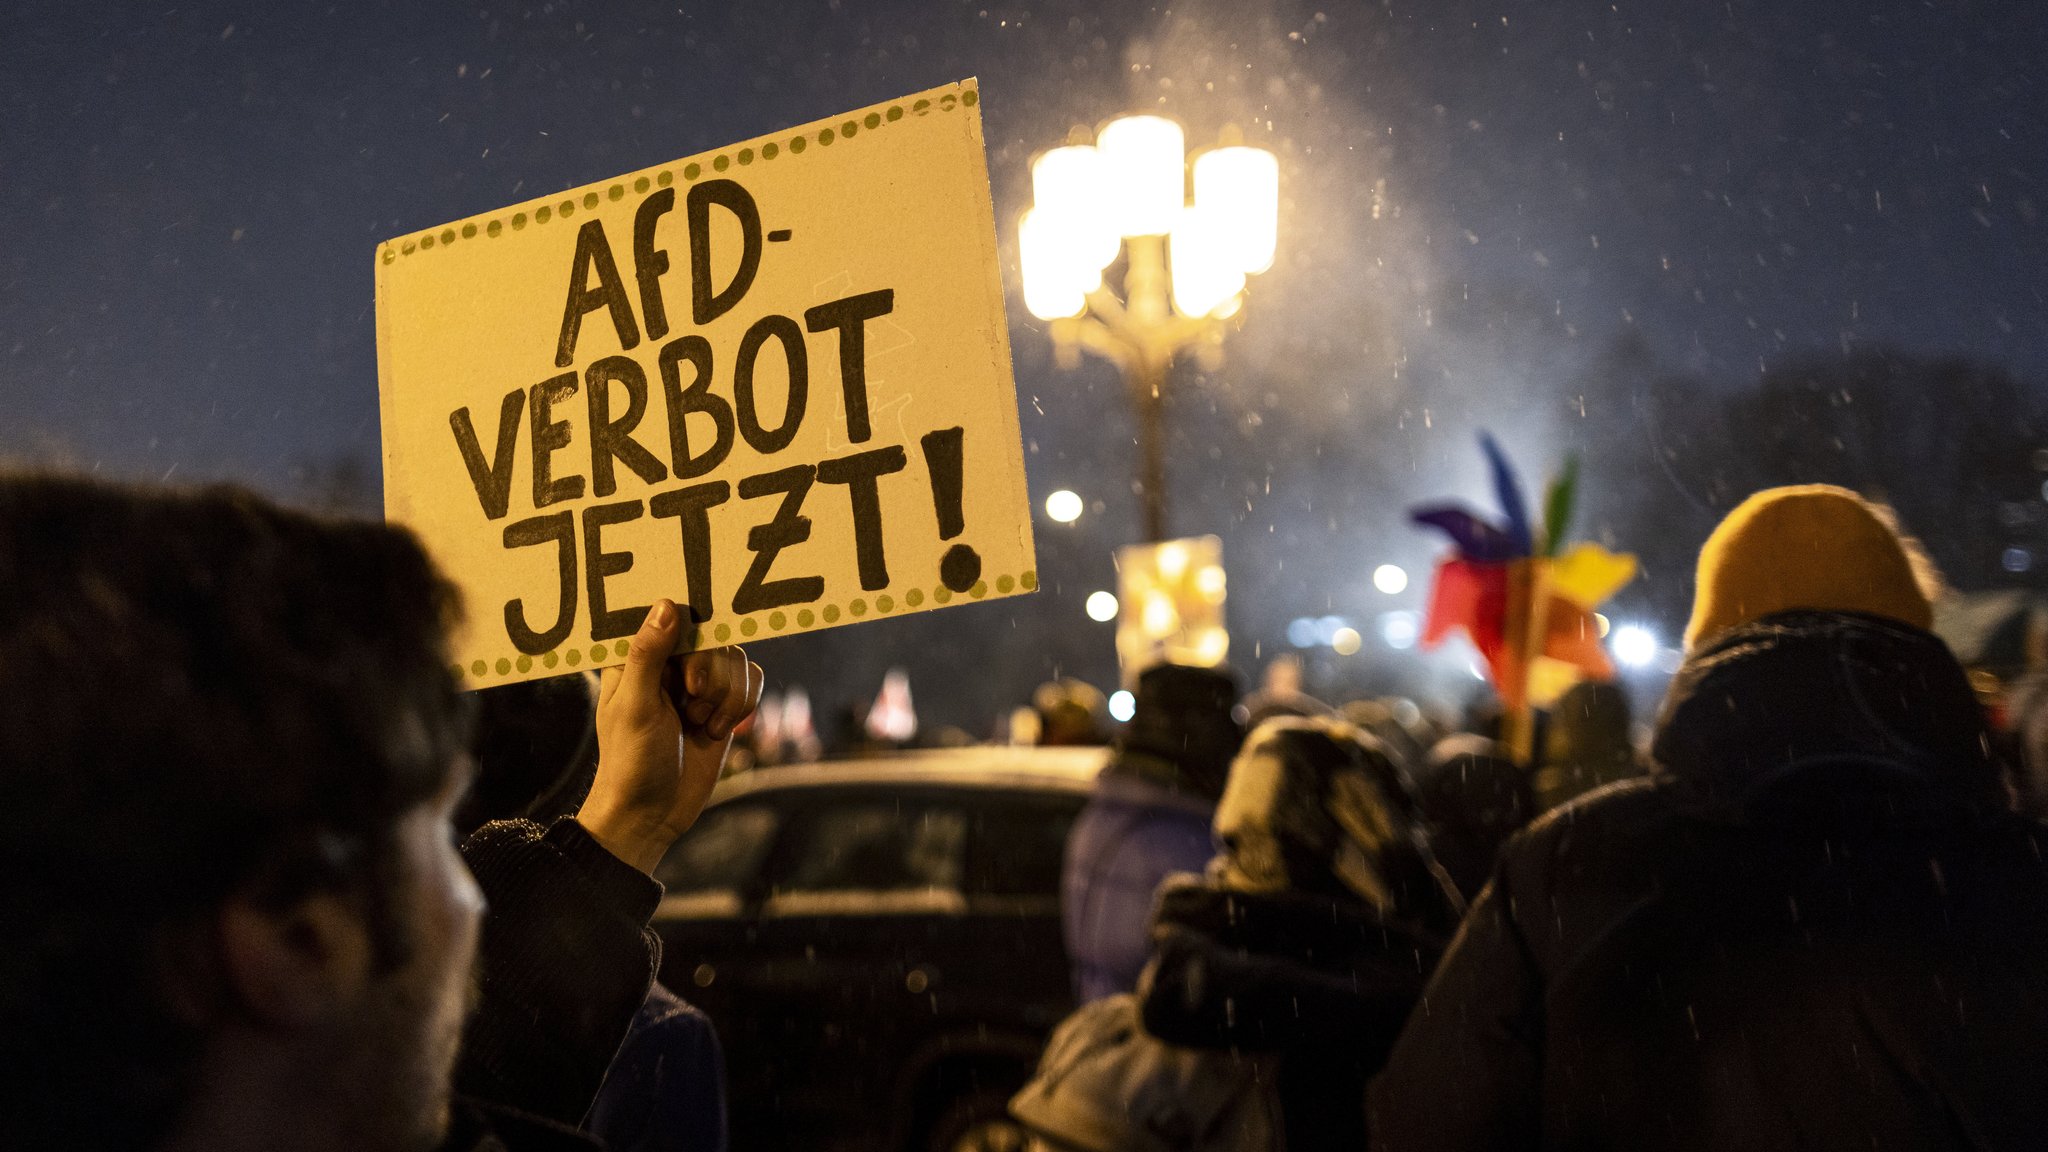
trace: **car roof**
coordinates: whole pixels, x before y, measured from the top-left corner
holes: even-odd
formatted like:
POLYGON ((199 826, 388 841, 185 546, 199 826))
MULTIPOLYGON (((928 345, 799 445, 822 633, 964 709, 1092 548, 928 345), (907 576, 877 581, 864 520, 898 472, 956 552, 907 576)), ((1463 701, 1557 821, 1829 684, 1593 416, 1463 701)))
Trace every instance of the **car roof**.
POLYGON ((911 752, 891 756, 754 769, 720 781, 709 802, 714 805, 748 796, 844 786, 961 788, 1051 792, 1084 795, 1093 790, 1095 778, 1108 759, 1108 749, 1100 747, 1059 748, 976 746, 911 752))

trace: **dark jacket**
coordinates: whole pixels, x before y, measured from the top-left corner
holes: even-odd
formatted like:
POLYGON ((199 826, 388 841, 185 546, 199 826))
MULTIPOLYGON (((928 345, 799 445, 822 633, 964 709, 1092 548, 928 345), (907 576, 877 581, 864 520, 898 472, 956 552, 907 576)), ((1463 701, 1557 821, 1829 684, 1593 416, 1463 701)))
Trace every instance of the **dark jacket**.
POLYGON ((1998 735, 2019 810, 2037 819, 2048 819, 2048 671, 2033 671, 2018 679, 2013 685, 2004 710, 2006 729, 1998 735))
POLYGON ((1148 923, 1157 887, 1171 874, 1201 871, 1215 852, 1211 826, 1215 805, 1213 799, 1170 787, 1154 779, 1123 772, 1114 766, 1099 777, 1096 791, 1068 834, 1063 872, 1062 910, 1065 941, 1074 970, 1077 996, 1082 1004, 1133 989, 1149 955, 1148 923))
POLYGON ((466 1030, 456 1075, 457 1094, 444 1152, 535 1152, 602 1147, 597 1141, 574 1130, 587 1112, 659 968, 660 943, 646 926, 661 897, 660 884, 608 853, 573 820, 560 820, 546 830, 525 820, 488 823, 465 843, 463 853, 488 902, 480 949, 479 1005, 466 1030))
POLYGON ((1012 1111, 1033 1130, 1092 1152, 1155 1149, 1359 1150, 1365 1139, 1361 1099, 1367 1079, 1379 1066, 1443 948, 1456 914, 1454 897, 1446 890, 1417 893, 1406 905, 1436 907, 1435 926, 1387 922, 1359 898, 1296 892, 1235 892, 1184 877, 1161 888, 1153 933, 1156 945, 1135 997, 1117 996, 1088 1006, 1061 1027, 1032 1085, 1012 1102, 1012 1111))
POLYGON ((1148 956, 1147 926, 1156 888, 1170 874, 1201 871, 1214 852, 1210 825, 1232 761, 1245 735, 1233 715, 1238 696, 1237 676, 1228 670, 1162 663, 1146 669, 1138 678, 1132 714, 1118 738, 1115 753, 1098 778, 1097 790, 1069 833, 1062 879, 1063 928, 1078 999, 1083 1003, 1132 990, 1148 956))
POLYGON ((725 1152, 727 1145, 724 1062, 721 1046, 710 1018, 657 982, 650 990, 616 1058, 584 1125, 613 1152, 725 1152))
POLYGON ((1506 755, 1495 741, 1470 733, 1444 738, 1431 750, 1419 788, 1419 806, 1428 824, 1433 853, 1468 901, 1475 898, 1494 870, 1502 844, 1530 821, 1535 812, 1527 772, 1506 755))
POLYGON ((1510 842, 1492 885, 1476 904, 1371 1092, 1368 1122, 1381 1149, 1978 1149, 2040 1147, 2048 1119, 2048 875, 2041 827, 2009 812, 1976 703, 1957 663, 1933 635, 1870 617, 1789 612, 1731 632, 1688 661, 1668 695, 1648 780, 1612 785, 1556 812, 1510 842))
POLYGON ((1409 908, 1433 907, 1432 923, 1391 923, 1355 897, 1292 892, 1234 893, 1204 884, 1169 885, 1161 894, 1154 955, 1137 994, 1145 1031, 1164 1042, 1185 1047, 1272 1054, 1284 1147, 1292 1152, 1313 1149, 1361 1149, 1365 1138, 1360 1100, 1368 1078, 1381 1067, 1404 1020, 1441 955, 1458 914, 1450 892, 1430 891, 1436 880, 1426 875, 1411 878, 1417 890, 1399 902, 1409 908))

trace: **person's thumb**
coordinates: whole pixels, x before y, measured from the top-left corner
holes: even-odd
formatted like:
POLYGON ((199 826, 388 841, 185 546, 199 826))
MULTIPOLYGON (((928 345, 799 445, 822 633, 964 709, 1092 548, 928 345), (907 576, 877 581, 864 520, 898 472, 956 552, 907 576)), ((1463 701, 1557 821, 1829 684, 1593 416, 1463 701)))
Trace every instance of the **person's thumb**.
POLYGON ((677 608, 671 600, 664 598, 655 602, 632 639, 625 664, 620 674, 620 689, 630 694, 635 701, 643 702, 655 699, 661 694, 661 678, 664 664, 675 653, 680 633, 677 608))

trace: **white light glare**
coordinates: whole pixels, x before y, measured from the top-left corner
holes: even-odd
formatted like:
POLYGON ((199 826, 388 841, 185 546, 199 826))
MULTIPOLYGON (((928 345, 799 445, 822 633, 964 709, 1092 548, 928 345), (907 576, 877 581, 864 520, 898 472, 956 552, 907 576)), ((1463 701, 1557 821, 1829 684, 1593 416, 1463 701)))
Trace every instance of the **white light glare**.
POLYGON ((1109 622, 1117 618, 1120 603, 1113 593, 1104 590, 1094 592, 1087 598, 1085 606, 1088 617, 1098 622, 1109 622))
POLYGON ((1034 212, 1051 223, 1062 235, 1065 250, 1072 256, 1076 272, 1098 271, 1116 259, 1122 239, 1102 210, 1107 184, 1102 156, 1097 148, 1085 144, 1055 148, 1039 156, 1032 165, 1034 212))
POLYGON ((1185 138, 1181 125, 1165 117, 1125 116, 1105 125, 1098 138, 1105 204, 1123 236, 1163 235, 1172 229, 1185 202, 1185 138))
POLYGON ((1108 702, 1108 710, 1112 718, 1118 722, 1128 722, 1133 717, 1135 710, 1135 698, 1129 690, 1118 690, 1110 695, 1108 702))
POLYGON ((1100 286, 1100 268, 1090 270, 1074 251, 1074 237, 1061 229, 1060 220, 1034 208, 1025 212, 1019 225, 1019 256, 1026 308, 1039 319, 1052 320, 1080 315, 1085 310, 1087 294, 1100 286))
POLYGON ((1060 489, 1052 493, 1047 497, 1044 505, 1047 516, 1058 523, 1073 523, 1083 514, 1083 500, 1071 490, 1060 489))
POLYGON ((1196 205, 1182 210, 1172 228, 1169 244, 1172 300, 1175 308, 1188 317, 1227 316, 1234 308, 1239 293, 1244 289, 1246 277, 1231 246, 1231 221, 1216 208, 1196 205))
POLYGON ((1152 589, 1144 595, 1140 615, 1141 628, 1148 637, 1155 639, 1165 639, 1180 629, 1181 619, 1172 598, 1164 592, 1152 589))
POLYGON ((1161 544, 1156 554, 1158 572, 1168 582, 1177 583, 1185 573, 1189 558, 1188 546, 1176 541, 1161 544))
POLYGON ((1277 158, 1271 152, 1255 147, 1235 146, 1213 149, 1197 157, 1193 166, 1194 203, 1221 212, 1231 223, 1229 242, 1231 263, 1242 272, 1254 274, 1266 271, 1273 263, 1277 240, 1278 178, 1277 158))
POLYGON ((1346 626, 1336 630, 1332 637, 1330 646, 1335 653, 1348 656, 1358 652, 1362 643, 1362 637, 1356 629, 1346 626))
POLYGON ((1616 627, 1612 633, 1611 648, 1615 659, 1625 666, 1636 668, 1646 667, 1655 661, 1660 645, 1654 633, 1639 625, 1628 624, 1616 627))
POLYGON ((1397 650, 1407 650, 1415 645, 1419 636, 1419 618, 1415 612, 1399 611, 1384 614, 1380 619, 1380 634, 1388 647, 1397 650))
POLYGON ((1373 573, 1373 585, 1383 593, 1391 595, 1402 593, 1407 587, 1409 582, 1408 575, 1404 569, 1395 564, 1381 564, 1373 573))

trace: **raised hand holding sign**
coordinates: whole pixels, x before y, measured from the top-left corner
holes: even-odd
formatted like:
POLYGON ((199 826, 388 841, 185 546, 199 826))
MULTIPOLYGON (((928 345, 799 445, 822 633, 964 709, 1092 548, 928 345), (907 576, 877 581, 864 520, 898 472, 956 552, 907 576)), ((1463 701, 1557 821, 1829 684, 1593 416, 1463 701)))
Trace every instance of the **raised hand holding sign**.
POLYGON ((603 671, 596 719, 599 761, 591 789, 577 818, 612 854, 650 874, 673 843, 695 822, 716 783, 736 728, 757 706, 764 683, 763 671, 732 646, 675 656, 682 622, 677 606, 665 598, 655 603, 631 642, 625 665, 603 671))

